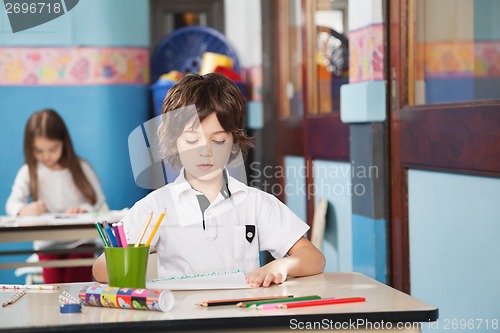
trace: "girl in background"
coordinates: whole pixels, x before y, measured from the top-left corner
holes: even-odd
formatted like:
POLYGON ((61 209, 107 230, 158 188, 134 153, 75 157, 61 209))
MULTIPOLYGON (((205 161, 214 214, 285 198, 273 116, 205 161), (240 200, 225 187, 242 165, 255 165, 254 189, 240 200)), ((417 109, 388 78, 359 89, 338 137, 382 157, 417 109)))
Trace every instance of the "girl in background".
MULTIPOLYGON (((108 209, 98 178, 89 164, 78 157, 73 148, 69 133, 63 120, 54 110, 46 109, 34 113, 29 119, 26 125, 24 135, 24 151, 25 163, 21 168, 16 176, 12 190, 6 204, 6 211, 8 215, 16 216, 29 215, 39 215, 45 213, 76 213, 93 212, 108 209)), ((86 282, 93 280, 91 267, 71 267, 69 268, 43 268, 44 283, 86 282)), ((82 242, 62 242, 34 241, 34 250, 55 249, 82 246, 82 242)), ((94 253, 52 254, 38 253, 39 259, 45 260, 85 258, 93 258, 94 253)))

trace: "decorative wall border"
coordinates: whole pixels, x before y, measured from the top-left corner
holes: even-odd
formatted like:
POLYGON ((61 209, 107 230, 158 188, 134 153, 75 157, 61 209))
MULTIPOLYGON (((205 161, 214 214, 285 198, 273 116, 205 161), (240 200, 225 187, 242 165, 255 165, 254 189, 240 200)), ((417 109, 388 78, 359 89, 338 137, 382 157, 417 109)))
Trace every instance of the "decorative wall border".
POLYGON ((149 59, 149 50, 145 48, 92 47, 62 48, 46 48, 2 47, 0 51, 0 86, 40 86, 63 85, 99 85, 132 84, 144 85, 150 83, 149 74, 150 70, 149 59))
POLYGON ((349 32, 349 82, 351 83, 375 80, 384 80, 384 56, 383 33, 383 24, 378 23, 349 32))
POLYGON ((460 41, 454 42, 443 42, 421 43, 417 44, 417 79, 421 80, 425 78, 477 77, 500 77, 500 42, 496 41, 488 42, 460 41))

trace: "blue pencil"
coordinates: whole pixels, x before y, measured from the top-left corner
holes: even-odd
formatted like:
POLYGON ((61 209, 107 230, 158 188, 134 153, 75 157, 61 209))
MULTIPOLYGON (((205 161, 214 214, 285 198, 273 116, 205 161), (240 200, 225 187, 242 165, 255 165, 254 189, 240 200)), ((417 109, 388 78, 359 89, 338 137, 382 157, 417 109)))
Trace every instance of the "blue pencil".
POLYGON ((112 229, 106 221, 103 221, 104 228, 109 239, 111 247, 117 247, 117 244, 116 239, 113 233, 112 229))

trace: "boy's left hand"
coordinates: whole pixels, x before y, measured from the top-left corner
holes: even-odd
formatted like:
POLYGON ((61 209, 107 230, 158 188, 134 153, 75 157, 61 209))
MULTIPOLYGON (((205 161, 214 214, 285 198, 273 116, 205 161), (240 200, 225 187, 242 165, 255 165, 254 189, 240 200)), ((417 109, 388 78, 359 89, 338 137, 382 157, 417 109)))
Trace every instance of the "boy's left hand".
POLYGON ((274 260, 262 267, 254 271, 247 274, 246 279, 248 284, 252 287, 268 287, 272 284, 280 284, 284 282, 288 276, 305 276, 322 273, 325 265, 325 259, 322 253, 303 236, 289 249, 287 257, 274 260))
POLYGON ((249 285, 254 288, 262 286, 263 287, 268 287, 272 284, 279 284, 283 283, 286 279, 287 275, 283 270, 279 271, 275 266, 280 261, 274 261, 253 272, 247 273, 246 280, 249 285))

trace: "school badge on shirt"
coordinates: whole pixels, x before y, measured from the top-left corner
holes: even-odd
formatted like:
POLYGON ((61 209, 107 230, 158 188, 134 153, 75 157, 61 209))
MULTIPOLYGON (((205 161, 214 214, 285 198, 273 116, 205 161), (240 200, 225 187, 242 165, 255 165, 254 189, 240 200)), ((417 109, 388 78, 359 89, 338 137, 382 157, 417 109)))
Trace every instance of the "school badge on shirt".
POLYGON ((250 243, 252 242, 255 236, 255 225, 245 225, 246 229, 245 234, 246 240, 250 243))

